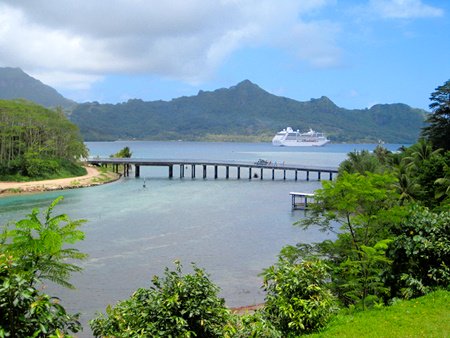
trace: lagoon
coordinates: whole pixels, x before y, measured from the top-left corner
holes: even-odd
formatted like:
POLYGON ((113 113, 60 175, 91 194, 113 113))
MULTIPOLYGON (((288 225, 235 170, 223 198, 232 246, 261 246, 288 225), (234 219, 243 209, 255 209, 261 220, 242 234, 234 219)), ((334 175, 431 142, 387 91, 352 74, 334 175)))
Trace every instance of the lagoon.
MULTIPOLYGON (((76 246, 79 250, 89 254, 89 259, 81 264, 85 271, 72 277, 76 290, 66 290, 49 284, 47 292, 60 297, 69 312, 81 312, 85 332, 78 337, 89 336, 88 320, 98 311, 104 311, 107 305, 129 297, 137 288, 150 286, 152 275, 162 275, 166 266, 172 269, 174 260, 180 260, 186 272, 190 271, 191 262, 204 269, 221 289, 221 295, 231 307, 261 303, 264 299, 261 271, 275 262, 280 249, 287 244, 306 243, 321 241, 332 236, 312 228, 307 231, 294 227, 293 223, 305 216, 304 210, 291 211, 290 191, 312 192, 322 186, 315 179, 294 181, 293 176, 283 180, 281 172, 274 180, 247 179, 245 173, 239 181, 230 172, 230 179, 219 173, 218 180, 212 177, 191 179, 188 173, 182 180, 175 171, 173 179, 167 179, 167 168, 141 167, 141 178, 128 177, 106 185, 88 188, 0 198, 0 224, 23 218, 34 208, 46 208, 56 196, 64 195, 64 200, 55 208, 55 213, 66 213, 73 219, 86 219, 87 223, 82 228, 87 238, 76 246)), ((260 158, 272 161, 319 166, 338 166, 350 151, 366 149, 373 150, 376 145, 346 144, 332 144, 319 148, 278 148, 266 143, 229 143, 120 141, 116 142, 86 142, 92 156, 108 157, 127 145, 135 158, 207 159, 256 161, 260 158)), ((385 145, 390 150, 397 150, 402 145, 385 145)))

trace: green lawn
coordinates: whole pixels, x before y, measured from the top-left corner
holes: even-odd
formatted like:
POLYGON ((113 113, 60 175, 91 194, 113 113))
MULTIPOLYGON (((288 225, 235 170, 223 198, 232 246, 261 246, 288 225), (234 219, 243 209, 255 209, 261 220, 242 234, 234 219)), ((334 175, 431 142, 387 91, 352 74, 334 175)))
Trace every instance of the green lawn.
POLYGON ((391 306, 368 311, 342 315, 338 315, 329 325, 324 331, 318 334, 309 335, 308 337, 428 337, 450 337, 450 292, 446 291, 437 291, 425 296, 408 301, 400 301, 391 306))

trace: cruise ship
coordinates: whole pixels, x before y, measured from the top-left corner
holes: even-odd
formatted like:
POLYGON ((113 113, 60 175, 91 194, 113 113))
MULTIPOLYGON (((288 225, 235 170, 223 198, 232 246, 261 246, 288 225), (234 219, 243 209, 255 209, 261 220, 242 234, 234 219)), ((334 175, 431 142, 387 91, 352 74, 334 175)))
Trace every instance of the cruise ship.
POLYGON ((311 129, 307 132, 302 133, 298 130, 294 131, 291 127, 288 127, 277 133, 272 140, 272 144, 275 146, 292 146, 297 147, 301 146, 303 147, 318 146, 322 146, 331 141, 322 133, 317 132, 311 129))

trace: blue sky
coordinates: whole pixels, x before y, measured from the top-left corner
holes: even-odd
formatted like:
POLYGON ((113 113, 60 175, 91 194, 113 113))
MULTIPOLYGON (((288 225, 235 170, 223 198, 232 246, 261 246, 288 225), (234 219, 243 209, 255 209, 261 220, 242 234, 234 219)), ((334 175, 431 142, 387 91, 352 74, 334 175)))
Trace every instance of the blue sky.
POLYGON ((339 106, 346 108, 366 108, 378 103, 405 103, 414 107, 428 109, 430 92, 450 78, 450 1, 444 0, 189 0, 76 0, 0 0, 0 66, 17 67, 56 89, 65 96, 78 102, 93 101, 115 103, 135 98, 146 100, 168 100, 182 96, 196 95, 198 91, 231 87, 246 78, 269 92, 301 101, 327 96, 339 106))

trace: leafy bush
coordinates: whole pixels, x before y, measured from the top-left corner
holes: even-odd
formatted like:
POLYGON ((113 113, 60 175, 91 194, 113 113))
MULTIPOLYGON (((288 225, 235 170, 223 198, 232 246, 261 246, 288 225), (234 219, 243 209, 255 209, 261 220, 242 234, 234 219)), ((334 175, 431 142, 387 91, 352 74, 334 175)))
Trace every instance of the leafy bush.
POLYGON ((153 286, 147 289, 143 288, 138 289, 129 299, 120 302, 114 307, 107 306, 106 315, 100 314, 89 323, 95 336, 142 337, 223 337, 226 325, 231 318, 231 312, 225 307, 223 299, 216 297, 220 289, 213 284, 203 270, 193 265, 193 274, 182 275, 182 267, 179 262, 175 262, 176 267, 173 272, 166 268, 162 279, 156 276, 152 279, 153 286))
POLYGON ((75 260, 81 260, 87 258, 86 254, 81 253, 78 249, 67 247, 67 244, 73 244, 84 239, 84 233, 78 229, 86 220, 72 220, 65 214, 52 216, 53 209, 63 197, 59 197, 51 203, 49 207, 44 213, 44 220, 39 219, 39 209, 33 209, 27 218, 21 220, 15 223, 15 228, 11 229, 6 227, 0 238, 2 245, 1 251, 19 258, 20 268, 26 272, 40 280, 47 279, 66 287, 73 288, 69 281, 72 272, 78 272, 83 270, 72 262, 75 260))
POLYGON ((44 220, 39 219, 39 209, 34 209, 26 218, 16 222, 14 228, 5 227, 3 232, 0 236, 0 337, 50 337, 55 335, 60 337, 69 332, 77 332, 82 329, 77 316, 68 314, 57 298, 44 294, 36 286, 45 279, 53 281, 67 287, 73 287, 69 282, 71 273, 82 269, 72 263, 74 259, 82 259, 86 256, 75 249, 66 246, 83 239, 84 234, 77 228, 85 221, 81 220, 73 221, 65 214, 52 216, 53 209, 62 198, 57 198, 44 213, 44 220), (72 262, 66 262, 70 258, 72 262))
POLYGON ((23 159, 22 174, 29 177, 34 178, 45 177, 54 175, 57 171, 59 166, 57 161, 44 157, 40 154, 36 152, 29 151, 24 154, 23 159))
POLYGON ((389 288, 385 286, 385 281, 382 274, 387 270, 391 262, 386 256, 385 252, 391 240, 381 240, 373 246, 369 246, 361 245, 361 249, 341 263, 335 270, 335 277, 342 281, 338 283, 337 288, 342 295, 350 301, 349 303, 359 307, 364 310, 368 307, 377 304, 383 304, 383 300, 389 296, 389 288))
POLYGON ((431 211, 424 207, 412 205, 408 216, 395 231, 397 235, 391 245, 389 255, 393 261, 391 276, 391 285, 393 289, 393 293, 404 297, 409 298, 427 293, 431 287, 450 287, 450 211, 444 211, 437 213, 431 211))
POLYGON ((280 259, 277 264, 266 269, 264 273, 264 287, 267 292, 266 301, 264 312, 267 317, 273 324, 284 336, 291 337, 295 337, 301 334, 316 330, 324 326, 328 321, 336 309, 336 304, 335 299, 328 288, 326 284, 330 277, 328 273, 328 268, 323 261, 319 260, 304 261, 300 263, 293 263, 286 260, 280 259))
POLYGON ((38 281, 34 275, 30 275, 20 269, 20 267, 15 262, 13 257, 0 254, 0 337, 47 337, 53 334, 66 334, 69 332, 77 332, 81 330, 81 325, 78 320, 79 314, 72 315, 68 314, 57 298, 51 297, 49 295, 42 293, 34 286, 38 281))

